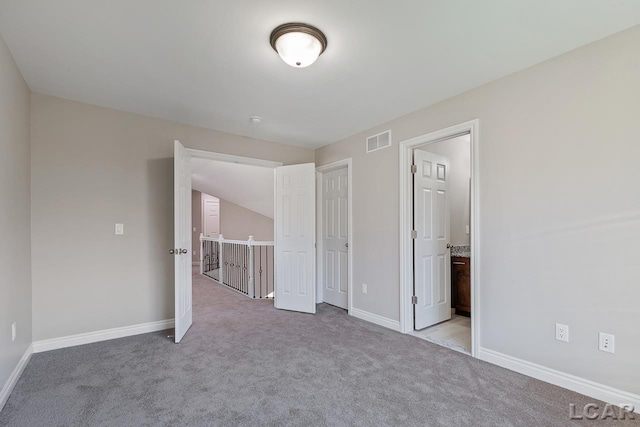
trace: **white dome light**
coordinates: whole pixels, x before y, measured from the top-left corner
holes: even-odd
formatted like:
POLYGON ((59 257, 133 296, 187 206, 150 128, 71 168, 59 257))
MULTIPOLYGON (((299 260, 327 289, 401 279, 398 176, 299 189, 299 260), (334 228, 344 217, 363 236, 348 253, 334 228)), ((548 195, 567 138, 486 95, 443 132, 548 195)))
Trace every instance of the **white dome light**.
POLYGON ((306 67, 314 63, 317 58, 321 55, 326 48, 327 44, 326 38, 322 32, 316 28, 306 24, 296 23, 288 23, 277 27, 271 34, 270 41, 273 48, 277 52, 284 62, 293 67, 298 68, 306 67))

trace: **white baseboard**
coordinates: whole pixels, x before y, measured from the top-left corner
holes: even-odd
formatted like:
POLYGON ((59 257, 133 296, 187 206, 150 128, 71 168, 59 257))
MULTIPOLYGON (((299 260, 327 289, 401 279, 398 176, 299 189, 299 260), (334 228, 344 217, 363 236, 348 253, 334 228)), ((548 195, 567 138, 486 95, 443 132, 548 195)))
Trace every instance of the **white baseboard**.
POLYGON ((553 384, 578 393, 609 403, 620 406, 623 405, 633 405, 634 411, 640 413, 640 395, 627 392, 589 380, 559 371, 485 348, 480 347, 477 357, 479 359, 528 376, 553 384))
POLYGON ((400 331, 400 324, 399 320, 395 320, 391 319, 359 309, 352 308, 349 313, 352 316, 375 324, 391 329, 395 331, 400 331))
POLYGON ((23 355, 7 380, 3 386, 0 392, 0 411, 3 409, 9 397, 20 377, 22 373, 26 367, 33 353, 33 345, 29 345, 29 346, 23 355))
POLYGON ((140 324, 74 335, 44 340, 33 342, 33 352, 37 353, 69 347, 103 341, 135 335, 159 331, 172 328, 174 327, 174 319, 168 319, 159 321, 140 324))

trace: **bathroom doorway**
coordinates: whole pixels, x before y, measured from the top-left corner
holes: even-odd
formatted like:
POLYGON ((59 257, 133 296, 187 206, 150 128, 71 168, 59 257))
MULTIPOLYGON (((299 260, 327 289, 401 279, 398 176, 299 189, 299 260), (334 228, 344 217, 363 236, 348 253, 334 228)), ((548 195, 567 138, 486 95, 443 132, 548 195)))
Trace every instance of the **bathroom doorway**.
POLYGON ((418 146, 413 149, 413 207, 414 253, 414 330, 412 334, 426 340, 469 354, 471 350, 470 235, 470 198, 471 162, 470 133, 418 146))
POLYGON ((401 173, 401 252, 401 331, 473 356, 478 350, 478 293, 477 266, 478 176, 478 121, 474 120, 400 143, 401 173))

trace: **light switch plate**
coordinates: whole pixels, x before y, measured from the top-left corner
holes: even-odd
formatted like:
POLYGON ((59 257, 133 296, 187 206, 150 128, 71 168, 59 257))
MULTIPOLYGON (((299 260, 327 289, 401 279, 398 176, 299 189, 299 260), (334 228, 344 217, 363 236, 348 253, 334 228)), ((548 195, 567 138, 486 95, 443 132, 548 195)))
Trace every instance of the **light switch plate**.
POLYGON ((123 235, 124 233, 124 225, 121 223, 116 223, 115 226, 115 234, 118 235, 123 235))

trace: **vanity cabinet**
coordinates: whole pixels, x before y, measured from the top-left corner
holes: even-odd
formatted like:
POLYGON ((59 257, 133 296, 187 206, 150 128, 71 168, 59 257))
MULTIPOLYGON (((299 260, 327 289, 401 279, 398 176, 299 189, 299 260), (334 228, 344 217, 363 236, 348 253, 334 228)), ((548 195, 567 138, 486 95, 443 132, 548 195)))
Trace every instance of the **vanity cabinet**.
POLYGON ((452 296, 452 305, 455 309, 456 314, 461 315, 470 316, 471 306, 470 277, 470 258, 460 257, 451 257, 451 274, 452 296))

